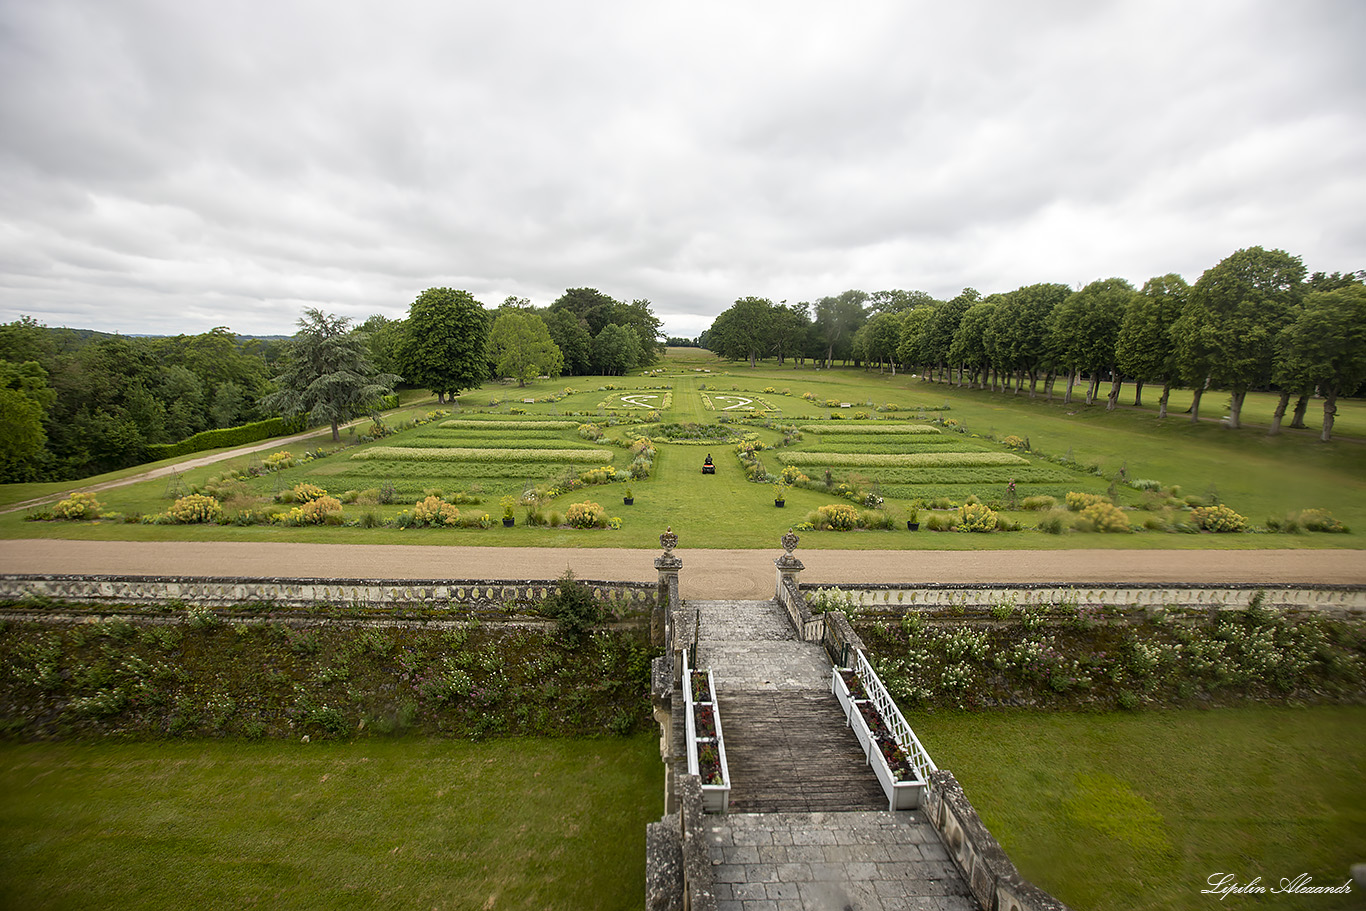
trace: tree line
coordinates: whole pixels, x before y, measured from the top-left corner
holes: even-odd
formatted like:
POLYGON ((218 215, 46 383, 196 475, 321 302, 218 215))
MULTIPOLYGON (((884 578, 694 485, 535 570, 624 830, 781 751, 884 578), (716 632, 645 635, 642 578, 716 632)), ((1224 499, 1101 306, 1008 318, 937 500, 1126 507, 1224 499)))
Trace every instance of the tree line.
POLYGON ((1275 390, 1280 394, 1270 433, 1278 434, 1289 411, 1293 427, 1302 427, 1311 396, 1323 397, 1322 440, 1330 440, 1338 397, 1355 394, 1366 380, 1366 272, 1307 274, 1300 257, 1254 246, 1234 253, 1203 273, 1193 286, 1176 274, 1153 277, 1138 290, 1122 278, 1101 279, 1076 291, 1063 284, 1035 284, 985 296, 970 287, 946 302, 917 291, 850 292, 794 305, 753 297, 741 298, 715 319, 698 343, 725 358, 755 365, 760 357, 829 366, 837 361, 883 370, 910 369, 931 380, 1016 394, 1053 395, 1056 381, 1065 379, 1064 401, 1071 402, 1082 379, 1086 405, 1095 402, 1108 379, 1107 410, 1116 408, 1123 381, 1135 383, 1135 405, 1141 405, 1144 385, 1160 386, 1159 416, 1165 418, 1171 388, 1192 388, 1191 421, 1198 421, 1202 394, 1209 388, 1230 393, 1230 426, 1240 427, 1243 402, 1249 390, 1275 390))
POLYGON ((223 327, 197 335, 138 337, 45 327, 28 316, 0 326, 0 468, 0 482, 70 480, 142 463, 150 445, 177 442, 202 431, 236 426, 276 416, 307 415, 315 424, 330 424, 337 439, 339 423, 368 412, 399 383, 432 390, 443 401, 494 376, 526 381, 541 375, 618 375, 656 362, 662 353, 660 326, 647 301, 620 302, 592 288, 570 289, 546 308, 535 308, 526 299, 509 298, 496 310, 487 310, 468 292, 434 287, 417 296, 404 320, 373 316, 359 324, 311 309, 299 321, 299 331, 289 339, 244 338, 223 327))

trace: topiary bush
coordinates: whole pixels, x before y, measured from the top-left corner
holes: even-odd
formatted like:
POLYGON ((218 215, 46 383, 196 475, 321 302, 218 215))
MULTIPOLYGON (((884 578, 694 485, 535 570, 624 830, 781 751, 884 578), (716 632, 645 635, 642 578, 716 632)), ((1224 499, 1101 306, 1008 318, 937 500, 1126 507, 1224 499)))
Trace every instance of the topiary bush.
POLYGON ((1207 531, 1219 533, 1229 533, 1246 531, 1247 525, 1247 520, 1227 506, 1219 505, 1217 506, 1197 507, 1192 510, 1192 518, 1195 524, 1200 528, 1207 531))
POLYGON ((177 499, 169 509, 167 514, 177 522, 186 524, 207 523, 216 523, 223 517, 223 509, 221 503, 214 497, 198 494, 193 494, 177 499))

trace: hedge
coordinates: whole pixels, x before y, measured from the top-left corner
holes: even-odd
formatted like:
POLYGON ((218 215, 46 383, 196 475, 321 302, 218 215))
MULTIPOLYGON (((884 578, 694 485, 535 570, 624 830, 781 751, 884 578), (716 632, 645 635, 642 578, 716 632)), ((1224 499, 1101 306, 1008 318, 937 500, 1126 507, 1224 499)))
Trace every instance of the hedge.
POLYGON ((876 454, 780 451, 777 458, 784 464, 802 466, 859 467, 967 467, 1014 465, 1029 465, 1028 460, 1010 453, 994 452, 934 452, 891 454, 876 454))
POLYGON ((350 455, 352 460, 412 461, 447 462, 524 462, 604 463, 613 460, 614 452, 604 449, 553 449, 541 450, 517 449, 437 448, 374 447, 350 455))
POLYGON ((940 430, 930 425, 897 423, 888 423, 873 425, 851 423, 842 425, 830 424, 821 424, 801 425, 800 431, 820 435, 869 434, 913 434, 917 435, 928 434, 940 434, 940 430))
POLYGON ((151 444, 146 447, 148 461, 159 461, 183 456, 202 451, 243 445, 279 436, 301 432, 306 429, 306 420, 302 416, 288 419, 278 417, 234 427, 204 431, 173 444, 151 444))

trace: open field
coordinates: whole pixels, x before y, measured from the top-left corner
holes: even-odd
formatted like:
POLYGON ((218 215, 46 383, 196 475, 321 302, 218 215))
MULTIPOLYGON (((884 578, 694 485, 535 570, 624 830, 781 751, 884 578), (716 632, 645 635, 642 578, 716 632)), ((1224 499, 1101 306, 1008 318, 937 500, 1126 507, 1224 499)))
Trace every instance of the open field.
MULTIPOLYGON (((725 364, 703 350, 672 349, 662 368, 643 376, 545 381, 522 388, 493 384, 463 395, 449 416, 288 469, 218 486, 226 514, 284 512, 272 499, 300 483, 315 484, 343 500, 343 527, 145 525, 116 522, 24 522, 20 514, 0 515, 0 536, 145 540, 206 540, 652 548, 666 524, 690 545, 723 548, 769 547, 783 531, 810 519, 818 506, 841 502, 841 487, 884 497, 883 509, 868 514, 891 529, 805 533, 802 546, 825 549, 1293 548, 1366 546, 1366 442, 1348 437, 1326 445, 1301 432, 1271 438, 1256 427, 1233 431, 1212 422, 1193 423, 1178 414, 1159 422, 1150 410, 1123 407, 1117 411, 927 383, 919 378, 852 369, 819 370, 725 364), (1036 531, 1047 514, 1018 508, 1027 496, 1053 496, 1060 504, 1068 491, 1113 495, 1127 510, 1136 534, 1036 531), (1023 530, 989 534, 909 533, 904 522, 918 505, 922 524, 974 496, 999 509, 1003 519, 1023 530), (1183 534, 1141 529, 1189 526, 1188 497, 1222 501, 1246 518, 1258 534, 1183 534), (465 523, 487 527, 379 528, 431 492, 455 502, 465 523), (815 483, 786 489, 786 508, 775 510, 773 485, 749 482, 735 443, 748 437, 766 474, 800 470, 815 483), (1266 533, 1265 520, 1311 508, 1328 509, 1352 530, 1349 534, 1266 533), (528 516, 549 522, 585 500, 597 503, 622 526, 617 530, 527 526, 528 516), (652 439, 655 452, 648 478, 637 477, 638 456, 626 447, 641 434, 652 439), (697 422, 724 435, 687 440, 669 426, 697 422), (516 497, 515 528, 502 528, 500 499, 516 497), (570 489, 576 478, 592 470, 619 480, 570 489), (1130 484, 1151 481, 1178 497, 1147 496, 1130 484), (701 459, 711 453, 717 474, 702 476, 701 459), (531 511, 522 502, 532 492, 540 497, 531 511), (621 503, 629 485, 635 504, 621 503)), ((207 484, 229 469, 260 471, 266 451, 99 493, 104 509, 132 516, 164 512, 176 495, 207 484)), ((1366 426, 1366 406, 1344 401, 1338 427, 1344 433, 1366 426)), ((9 503, 56 490, 52 484, 0 491, 9 503)), ((406 418, 436 410, 435 403, 405 396, 406 418)), ((331 452, 323 433, 305 446, 331 452)), ((1065 530, 1076 517, 1054 512, 1065 530)))
POLYGON ((428 739, 370 740, 353 743, 205 741, 192 742, 0 744, 0 907, 35 909, 291 908, 476 909, 635 909, 644 895, 645 825, 662 813, 662 770, 655 736, 602 739, 506 739, 480 743, 428 739))
POLYGON ((1211 874, 1230 873, 1243 885, 1260 876, 1268 888, 1308 873, 1314 885, 1341 886, 1366 854, 1366 795, 1360 785, 1366 773, 1366 707, 1251 708, 1098 714, 995 712, 974 714, 908 713, 908 719, 939 766, 953 771, 989 828, 1025 876, 1080 911, 1173 911, 1249 906, 1322 911, 1362 907, 1358 884, 1350 895, 1280 895, 1220 897, 1200 894, 1211 874))

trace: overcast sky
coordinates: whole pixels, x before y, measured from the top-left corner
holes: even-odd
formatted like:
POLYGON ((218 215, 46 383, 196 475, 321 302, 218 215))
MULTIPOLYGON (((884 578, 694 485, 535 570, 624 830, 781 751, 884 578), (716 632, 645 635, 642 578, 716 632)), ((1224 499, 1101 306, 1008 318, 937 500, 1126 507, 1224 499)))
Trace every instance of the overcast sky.
POLYGON ((807 301, 846 290, 919 289, 944 299, 971 285, 986 294, 1046 280, 1076 285, 1117 274, 1136 283, 1172 271, 1191 280, 1235 249, 1257 245, 1301 255, 1309 271, 1366 269, 1366 4, 1349 0, 884 3, 400 2, 0 0, 0 322, 28 314, 47 324, 143 334, 195 333, 223 324, 246 334, 291 334, 305 306, 353 317, 400 316, 425 287, 465 288, 490 307, 512 294, 546 306, 569 287, 593 286, 621 300, 648 299, 670 335, 695 336, 739 296, 807 301))

